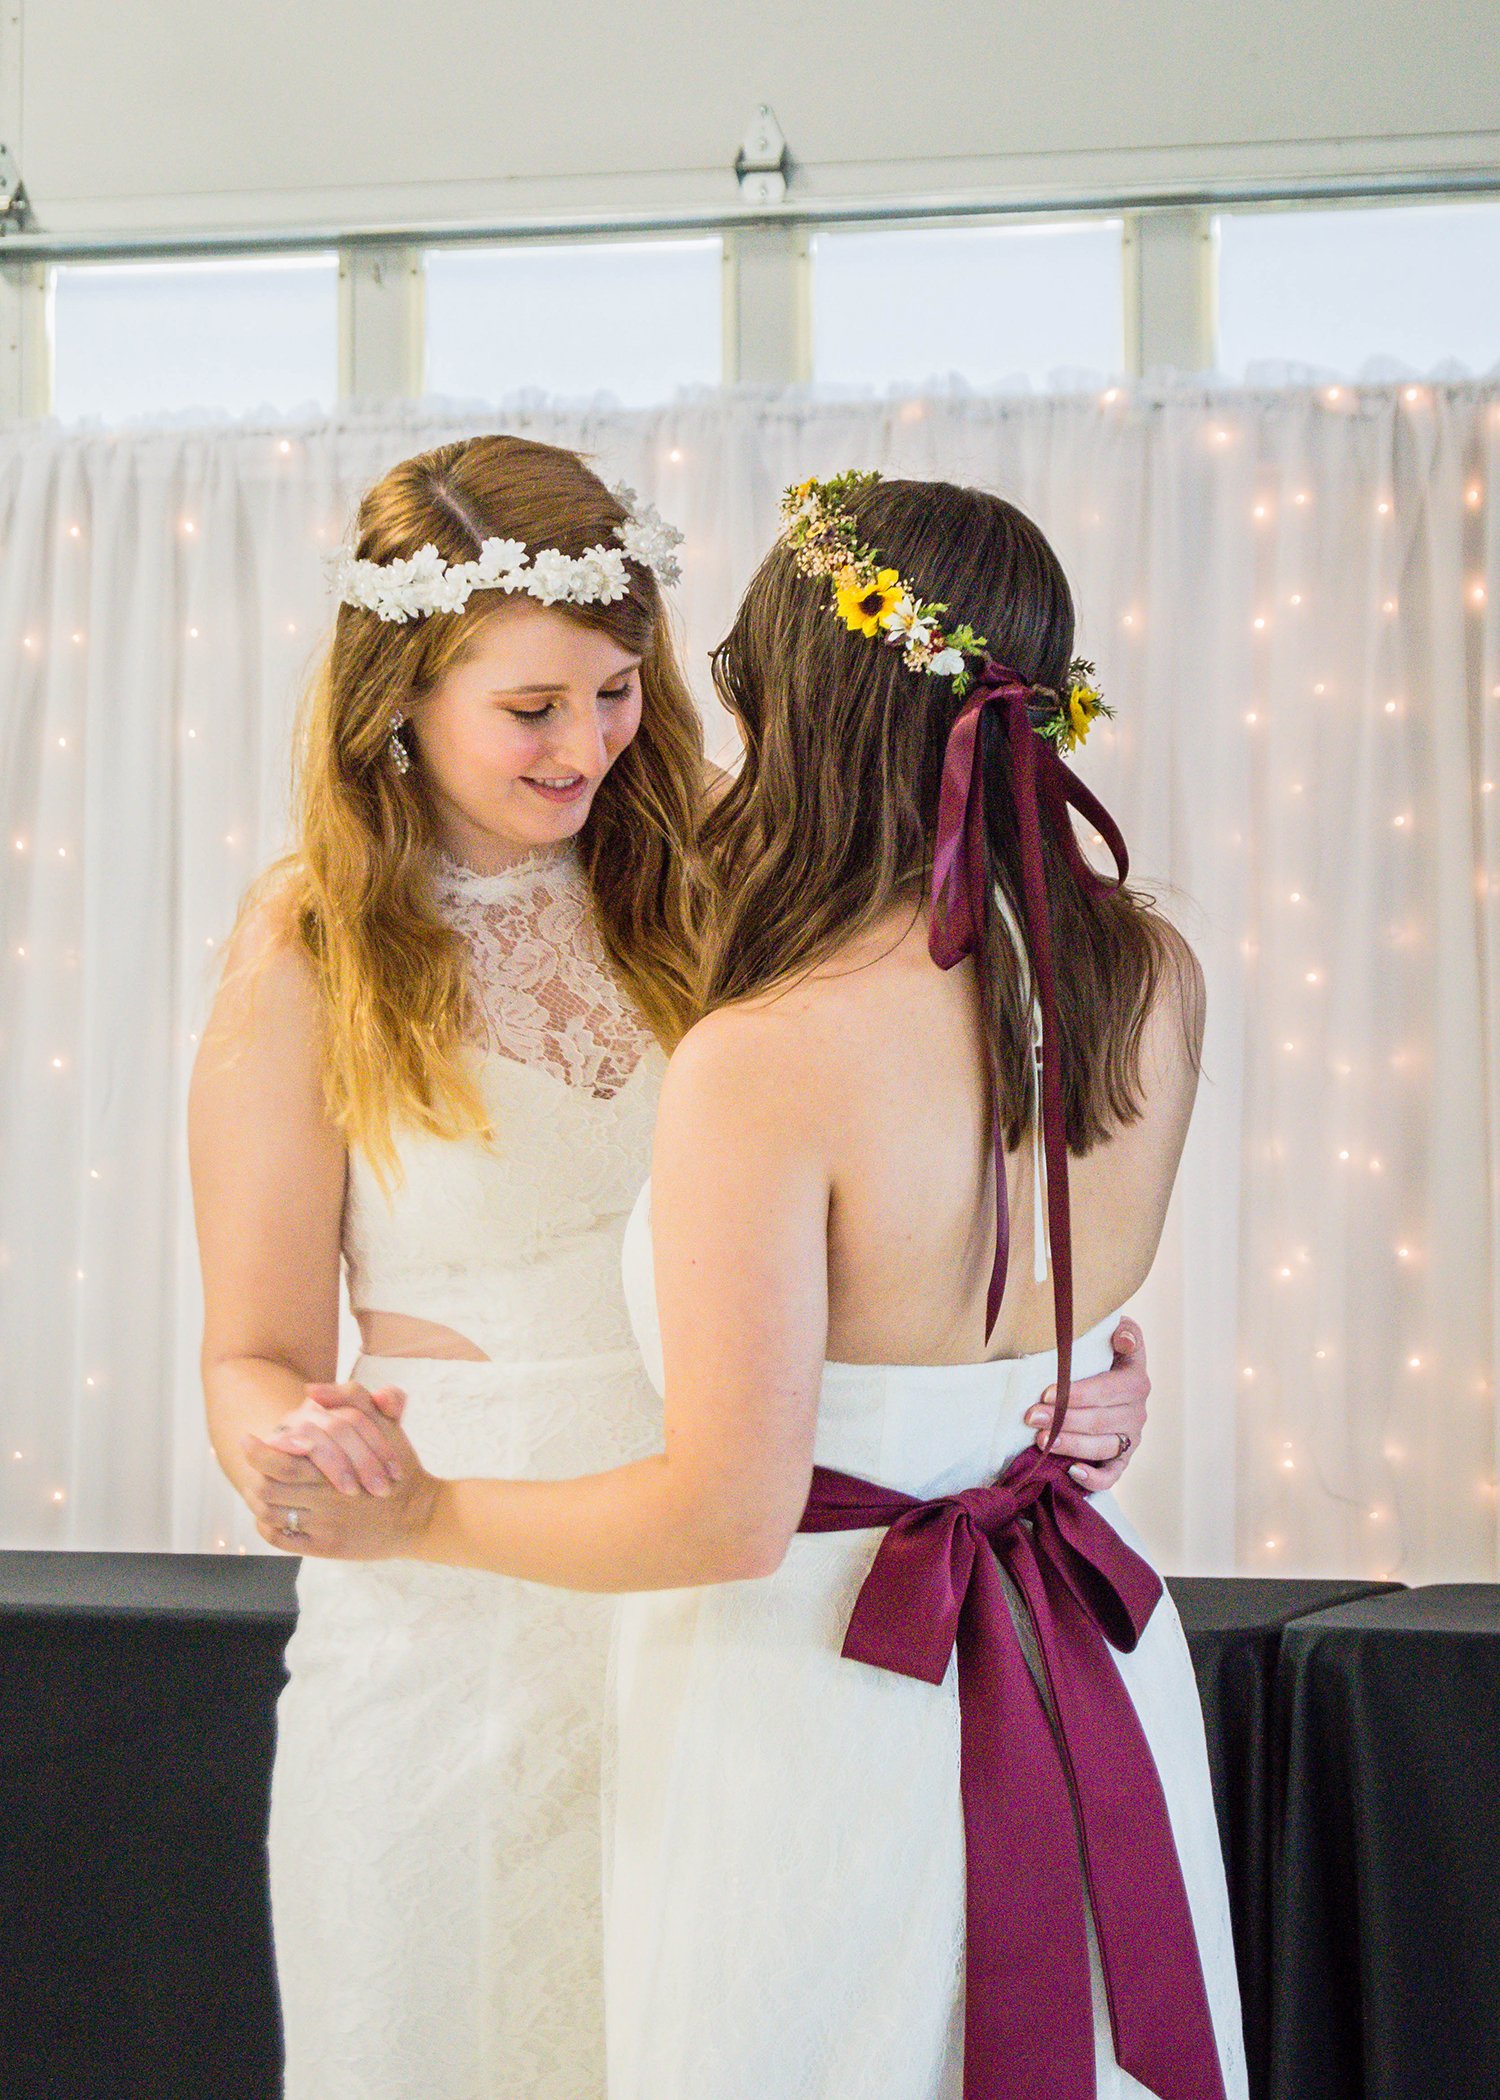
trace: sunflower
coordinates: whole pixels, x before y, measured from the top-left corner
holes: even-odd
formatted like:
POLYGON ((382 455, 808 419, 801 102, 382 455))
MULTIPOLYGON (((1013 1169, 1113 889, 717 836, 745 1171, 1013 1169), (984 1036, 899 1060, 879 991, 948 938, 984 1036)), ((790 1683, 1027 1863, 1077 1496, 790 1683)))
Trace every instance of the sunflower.
POLYGON ((1102 697, 1098 690, 1084 683, 1074 682, 1070 688, 1067 701, 1063 748, 1069 752, 1083 742, 1102 707, 1102 697))
POLYGON ((855 570, 846 570, 836 578, 837 609, 849 629, 870 637, 876 636, 885 617, 898 606, 905 595, 897 569, 878 569, 873 582, 865 582, 855 570))

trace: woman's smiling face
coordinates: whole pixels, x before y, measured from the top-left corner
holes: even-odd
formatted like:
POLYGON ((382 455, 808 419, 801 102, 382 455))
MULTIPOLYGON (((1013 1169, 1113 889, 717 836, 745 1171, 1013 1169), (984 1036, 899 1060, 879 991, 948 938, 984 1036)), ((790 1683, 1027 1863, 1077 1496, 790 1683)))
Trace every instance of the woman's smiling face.
POLYGON ((641 715, 640 658, 601 630, 535 601, 519 600, 501 606, 481 624, 470 649, 412 709, 407 735, 414 736, 444 846, 472 866, 497 867, 527 851, 576 835, 584 824, 601 780, 638 731, 641 715))

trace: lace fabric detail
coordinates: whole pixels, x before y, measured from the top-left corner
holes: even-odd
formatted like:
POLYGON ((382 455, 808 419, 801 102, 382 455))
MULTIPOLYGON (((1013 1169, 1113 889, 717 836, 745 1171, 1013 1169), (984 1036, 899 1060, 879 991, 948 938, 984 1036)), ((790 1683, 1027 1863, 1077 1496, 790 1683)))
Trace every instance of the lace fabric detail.
MULTIPOLYGON (((603 1683, 614 1600, 442 1565, 306 1559, 298 1574, 299 1619, 287 1649, 268 1827, 272 1908, 287 2055, 287 2100, 604 2100, 599 1772, 603 1683)), ((403 1174, 388 1203, 360 1150, 351 1151, 343 1236, 351 1304, 433 1321, 472 1340, 485 1361, 360 1356, 350 1375, 407 1391, 403 1426, 428 1467, 440 1476, 547 1480, 606 1470, 660 1448, 662 1411, 631 1344, 618 1271, 624 1222, 646 1173, 664 1056, 613 981, 591 922, 587 883, 573 849, 543 849, 497 875, 438 866, 439 909, 465 936, 485 1039, 473 1062, 497 1143, 444 1139, 406 1124, 393 1133, 403 1174)))
POLYGON ((622 1089, 655 1039, 614 978, 595 922, 587 879, 575 845, 569 842, 536 849, 500 872, 488 874, 469 868, 438 847, 433 856, 436 903, 441 914, 467 941, 477 1045, 544 1071, 606 1100, 622 1089))

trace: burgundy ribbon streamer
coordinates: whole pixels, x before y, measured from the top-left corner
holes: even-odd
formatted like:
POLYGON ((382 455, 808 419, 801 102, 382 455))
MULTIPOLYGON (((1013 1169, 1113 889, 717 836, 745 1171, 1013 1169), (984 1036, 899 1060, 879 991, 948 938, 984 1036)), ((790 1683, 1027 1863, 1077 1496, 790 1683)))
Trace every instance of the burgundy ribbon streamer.
MULTIPOLYGON (((1042 1117, 1057 1346, 1057 1401, 1047 1442, 1049 1451, 1061 1430, 1070 1391, 1073 1304, 1066 1131, 1056 1046, 1055 985, 1041 843, 1041 810, 1045 807, 1075 878, 1086 891, 1100 895, 1124 882, 1129 869, 1126 847, 1114 819, 1031 724, 1027 704, 1038 689, 989 657, 950 732, 944 758, 932 874, 929 952, 944 970, 971 954, 981 961, 990 883, 985 830, 983 770, 979 762, 980 725, 986 707, 994 707, 1006 720, 1023 871, 1023 917, 1042 1020, 1042 1117), (1117 871, 1114 883, 1089 866, 1078 845, 1068 812, 1070 805, 1091 821, 1109 846, 1117 871)), ((1008 1268, 1009 1226, 1003 1131, 991 1072, 991 1123, 996 1189, 996 1244, 986 1309, 986 1341, 997 1320, 1008 1268)))
POLYGON ((996 1482, 926 1501, 837 1471, 815 1466, 801 1532, 888 1527, 849 1620, 843 1655, 939 1685, 957 1643, 967 1887, 964 2100, 1092 2100, 1096 2090, 1084 1888, 1092 1904, 1117 2062, 1161 2100, 1225 2100, 1217 2049, 1189 1906, 1159 1777, 1132 1701, 1105 1644, 1133 1650, 1161 1594, 1160 1580, 1068 1478, 1063 1460, 1028 1448, 996 1482), (1015 1631, 1000 1568, 1019 1586, 1032 1620, 1058 1725, 1055 1733, 1015 1631))

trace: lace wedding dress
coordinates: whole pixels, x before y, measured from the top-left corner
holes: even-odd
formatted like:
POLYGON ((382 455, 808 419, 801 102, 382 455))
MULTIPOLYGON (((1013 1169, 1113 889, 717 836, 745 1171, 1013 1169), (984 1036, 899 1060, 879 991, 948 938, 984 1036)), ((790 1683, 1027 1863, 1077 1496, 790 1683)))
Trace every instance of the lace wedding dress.
MULTIPOLYGON (((605 1709, 605 1914, 609 2100, 961 2100, 964 2016, 965 1836, 961 1804, 956 1660, 939 1686, 841 1656, 846 1624, 884 1532, 866 1529, 796 1535, 772 1577, 622 1598, 605 1709)), ((815 1436, 815 1462, 928 1499, 991 1480, 1033 1441, 1023 1416, 1056 1373, 1055 1350, 977 1365, 824 1365, 815 1436)), ((1198 1697, 1182 1626, 1164 1593, 1134 1651, 1114 1655, 1161 1777, 1199 1949, 1227 2100, 1244 2100, 1248 2090, 1230 1919, 1198 1697)), ((626 1228, 622 1265, 629 1311, 653 1385, 664 1386, 652 1267, 648 1183, 626 1228)), ((1148 2089, 1117 2067, 1090 1924, 1097 2100, 1142 2100, 1148 2089)), ((1114 1314, 1074 1341, 1076 1378, 1109 1368, 1114 1314)), ((1140 1553, 1143 1545, 1107 1491, 1092 1503, 1140 1553)))
MULTIPOLYGON (((415 1562, 305 1560, 298 1569, 299 1607, 279 1709, 270 1821, 271 1898, 287 2052, 286 2100, 603 2100, 598 1752, 612 1599, 415 1562)), ((661 1411, 630 1338, 618 1280, 624 1218, 645 1176, 664 1057, 606 969, 575 848, 545 848, 497 876, 433 858, 437 906, 465 938, 486 1032, 473 1048, 498 1147, 397 1133, 405 1177, 389 1210, 365 1160, 351 1156, 343 1239, 352 1306, 418 1316, 458 1331, 489 1361, 361 1356, 350 1374, 368 1387, 397 1384, 409 1395, 403 1423, 428 1468, 445 1476, 568 1476, 611 1467, 660 1447, 661 1411)))

